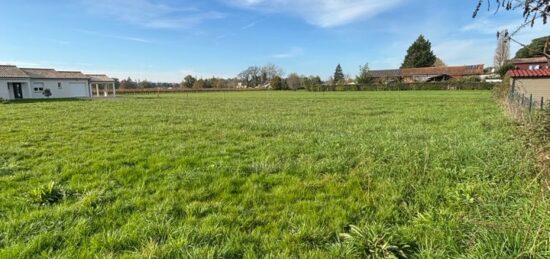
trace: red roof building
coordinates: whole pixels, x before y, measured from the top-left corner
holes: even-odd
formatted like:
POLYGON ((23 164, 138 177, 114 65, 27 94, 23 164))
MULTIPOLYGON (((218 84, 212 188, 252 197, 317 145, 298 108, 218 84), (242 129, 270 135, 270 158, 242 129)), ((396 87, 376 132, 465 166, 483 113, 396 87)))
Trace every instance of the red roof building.
POLYGON ((548 60, 544 57, 537 57, 533 58, 521 58, 513 59, 509 62, 514 66, 515 69, 527 70, 548 69, 550 68, 548 62, 548 60))
POLYGON ((549 106, 546 104, 550 103, 550 69, 540 69, 536 70, 520 69, 515 70, 510 70, 508 73, 512 80, 511 81, 512 92, 523 96, 528 97, 533 100, 536 105, 544 105, 549 106))

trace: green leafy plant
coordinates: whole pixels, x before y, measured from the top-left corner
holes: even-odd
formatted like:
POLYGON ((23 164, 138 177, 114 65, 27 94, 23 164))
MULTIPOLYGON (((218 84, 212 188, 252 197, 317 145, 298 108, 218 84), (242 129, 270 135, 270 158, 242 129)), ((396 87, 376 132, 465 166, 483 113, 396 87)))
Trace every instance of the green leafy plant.
POLYGON ((30 197, 33 203, 43 205, 51 205, 59 202, 63 200, 66 196, 66 192, 53 181, 48 184, 48 185, 40 187, 35 189, 30 192, 30 197))
POLYGON ((352 253, 363 258, 408 258, 414 252, 411 246, 400 241, 395 234, 382 233, 385 231, 379 227, 372 227, 360 228, 351 224, 349 233, 340 234, 340 236, 351 251, 352 253))

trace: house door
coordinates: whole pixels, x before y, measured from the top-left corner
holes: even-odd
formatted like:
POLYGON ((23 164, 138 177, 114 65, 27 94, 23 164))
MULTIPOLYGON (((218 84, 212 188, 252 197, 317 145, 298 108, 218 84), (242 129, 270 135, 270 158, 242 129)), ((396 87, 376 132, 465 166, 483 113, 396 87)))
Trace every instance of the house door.
POLYGON ((12 83, 12 87, 14 92, 14 98, 17 99, 23 99, 22 86, 22 84, 20 83, 12 83))

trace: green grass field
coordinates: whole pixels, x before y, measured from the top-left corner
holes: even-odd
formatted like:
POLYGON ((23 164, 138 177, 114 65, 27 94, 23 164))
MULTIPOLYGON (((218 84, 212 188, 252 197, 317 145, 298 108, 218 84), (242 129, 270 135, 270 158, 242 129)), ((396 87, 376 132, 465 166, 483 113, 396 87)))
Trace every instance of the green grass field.
POLYGON ((411 258, 550 258, 550 207, 532 151, 525 145, 517 126, 507 119, 488 91, 427 91, 423 92, 350 92, 334 93, 270 92, 127 96, 111 100, 39 102, 0 104, 0 258, 68 257, 154 257, 239 258, 272 257, 335 258, 407 256, 411 258))

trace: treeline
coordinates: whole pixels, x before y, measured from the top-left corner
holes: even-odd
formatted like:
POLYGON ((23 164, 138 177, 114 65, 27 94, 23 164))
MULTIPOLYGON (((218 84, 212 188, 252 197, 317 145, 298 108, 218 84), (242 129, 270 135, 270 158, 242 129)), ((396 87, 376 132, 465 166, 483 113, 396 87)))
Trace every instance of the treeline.
POLYGON ((184 88, 193 89, 208 89, 215 88, 219 89, 228 88, 236 88, 239 82, 235 79, 212 78, 204 79, 197 79, 189 75, 180 83, 153 82, 146 80, 139 81, 135 81, 130 78, 115 82, 118 89, 155 89, 153 88, 172 89, 184 88))

